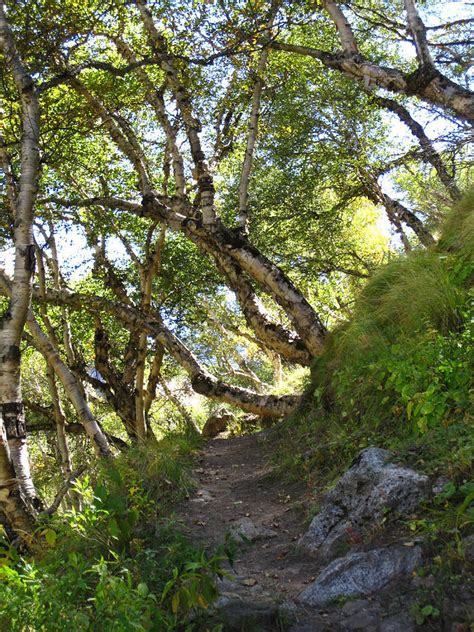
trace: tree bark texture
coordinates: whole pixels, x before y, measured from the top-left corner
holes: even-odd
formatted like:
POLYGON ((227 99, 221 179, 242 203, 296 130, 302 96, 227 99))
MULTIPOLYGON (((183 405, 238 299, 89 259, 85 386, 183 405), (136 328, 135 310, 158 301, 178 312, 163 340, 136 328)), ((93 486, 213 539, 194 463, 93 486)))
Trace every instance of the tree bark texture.
POLYGON ((5 513, 15 531, 23 533, 31 529, 35 512, 32 508, 40 506, 30 473, 20 376, 20 366, 21 360, 20 343, 31 299, 31 284, 35 266, 35 255, 32 230, 35 203, 38 187, 40 167, 39 144, 39 128, 40 120, 39 103, 34 82, 28 73, 18 53, 6 16, 4 3, 0 1, 0 48, 4 55, 6 65, 12 76, 21 104, 21 136, 20 177, 14 201, 14 242, 15 252, 12 291, 8 307, 0 322, 0 400, 2 419, 0 449, 1 453, 0 486, 2 490, 0 498, 5 513))

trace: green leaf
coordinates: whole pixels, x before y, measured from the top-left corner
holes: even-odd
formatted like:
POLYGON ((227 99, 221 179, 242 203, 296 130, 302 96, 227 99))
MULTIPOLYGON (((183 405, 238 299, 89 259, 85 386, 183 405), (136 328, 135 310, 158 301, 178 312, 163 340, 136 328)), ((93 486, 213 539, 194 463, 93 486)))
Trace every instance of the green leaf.
POLYGON ((174 615, 178 613, 180 602, 180 597, 179 592, 176 592, 173 596, 171 602, 171 609, 174 615))
POLYGON ((49 546, 54 547, 56 543, 57 539, 57 535, 55 531, 50 528, 48 528, 43 531, 43 534, 49 546))

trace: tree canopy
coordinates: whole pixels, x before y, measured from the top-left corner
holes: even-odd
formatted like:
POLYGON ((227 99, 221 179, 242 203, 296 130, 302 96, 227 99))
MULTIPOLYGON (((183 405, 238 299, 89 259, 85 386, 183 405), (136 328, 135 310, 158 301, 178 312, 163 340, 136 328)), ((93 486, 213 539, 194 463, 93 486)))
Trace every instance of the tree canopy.
POLYGON ((159 432, 158 401, 167 401, 192 429, 191 392, 261 417, 279 418, 294 409, 302 396, 289 378, 322 354, 328 331, 348 315, 355 296, 378 266, 401 250, 430 247, 436 242, 443 209, 459 199, 468 182, 467 141, 474 114, 474 99, 468 83, 471 20, 459 2, 451 16, 438 0, 360 2, 263 0, 123 1, 28 0, 0 4, 1 131, 0 138, 0 238, 7 254, 0 279, 4 303, 0 341, 0 398, 3 419, 0 446, 0 503, 17 532, 28 532, 41 505, 28 466, 27 428, 55 428, 64 476, 72 474, 67 435, 72 427, 86 433, 99 456, 109 459, 123 443, 150 440, 159 432), (41 393, 20 382, 21 355, 25 372, 32 363, 41 368, 41 393))

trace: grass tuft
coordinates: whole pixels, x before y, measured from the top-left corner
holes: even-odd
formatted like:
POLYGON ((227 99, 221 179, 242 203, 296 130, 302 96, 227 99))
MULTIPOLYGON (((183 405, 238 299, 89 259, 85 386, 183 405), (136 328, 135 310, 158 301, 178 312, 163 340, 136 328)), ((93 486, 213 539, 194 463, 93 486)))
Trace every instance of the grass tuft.
POLYGON ((370 279, 358 298, 350 319, 335 329, 329 336, 323 353, 312 366, 312 383, 304 399, 305 404, 281 429, 282 439, 279 459, 285 469, 327 484, 344 469, 361 449, 369 445, 378 445, 394 450, 423 469, 453 476, 470 476, 474 451, 474 440, 472 433, 473 308, 474 244, 474 189, 454 207, 446 218, 439 241, 434 247, 401 256, 383 267, 370 279))

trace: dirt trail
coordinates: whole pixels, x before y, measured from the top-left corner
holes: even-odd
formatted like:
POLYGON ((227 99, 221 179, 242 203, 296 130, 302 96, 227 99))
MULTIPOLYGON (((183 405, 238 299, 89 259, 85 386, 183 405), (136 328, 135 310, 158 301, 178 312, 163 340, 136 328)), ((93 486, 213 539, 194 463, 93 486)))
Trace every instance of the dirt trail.
MULTIPOLYGON (((208 630, 210 625, 222 623, 224 632, 348 632, 352 631, 375 632, 414 632, 421 627, 415 625, 410 609, 420 599, 418 577, 396 579, 379 590, 362 598, 335 600, 322 607, 307 607, 298 601, 298 595, 320 574, 322 564, 299 552, 296 545, 305 528, 304 522, 312 496, 304 484, 291 484, 277 476, 270 459, 275 450, 272 430, 252 435, 229 439, 219 438, 208 442, 202 450, 200 460, 194 471, 197 487, 189 499, 178 507, 178 514, 193 541, 212 552, 237 523, 250 525, 250 536, 239 548, 233 569, 229 567, 231 577, 219 582, 219 596, 214 617, 203 624, 203 630, 208 630)), ((445 620, 428 621, 423 629, 448 631, 469 629, 464 623, 450 625, 460 615, 463 622, 473 605, 468 585, 466 591, 447 596, 443 602, 446 611, 445 620)), ((402 543, 406 537, 403 526, 399 536, 402 543)), ((422 596, 425 601, 436 597, 422 596)))
POLYGON ((296 597, 315 576, 315 562, 299 555, 295 545, 304 529, 304 505, 309 496, 304 485, 284 483, 273 474, 269 458, 271 451, 271 435, 268 431, 254 435, 225 439, 218 438, 208 442, 203 449, 199 463, 194 472, 197 488, 188 501, 182 504, 177 512, 193 540, 210 549, 223 542, 225 536, 235 524, 243 520, 254 525, 258 536, 251 542, 245 542, 238 551, 233 571, 234 579, 222 581, 221 592, 228 599, 236 598, 246 603, 271 604, 286 602, 296 597))

